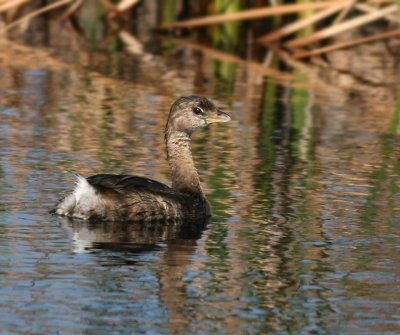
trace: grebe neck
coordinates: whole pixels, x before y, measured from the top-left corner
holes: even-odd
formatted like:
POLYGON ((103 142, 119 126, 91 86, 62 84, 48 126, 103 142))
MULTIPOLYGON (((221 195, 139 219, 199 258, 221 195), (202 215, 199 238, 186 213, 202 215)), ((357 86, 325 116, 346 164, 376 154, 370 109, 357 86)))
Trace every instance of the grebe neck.
POLYGON ((191 152, 191 146, 190 148, 191 139, 188 133, 180 131, 167 131, 165 136, 166 140, 167 151, 171 174, 172 184, 172 188, 178 192, 192 195, 203 198, 204 196, 200 183, 199 176, 194 164, 191 152))

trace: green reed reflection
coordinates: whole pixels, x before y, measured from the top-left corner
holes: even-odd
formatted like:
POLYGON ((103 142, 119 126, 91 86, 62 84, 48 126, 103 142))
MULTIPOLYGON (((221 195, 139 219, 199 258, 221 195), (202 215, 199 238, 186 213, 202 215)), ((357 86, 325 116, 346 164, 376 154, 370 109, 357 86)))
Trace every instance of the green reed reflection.
MULTIPOLYGON (((311 108, 309 92, 303 89, 294 88, 291 92, 292 93, 290 99, 291 114, 292 118, 290 124, 291 136, 290 140, 291 158, 295 161, 301 160, 306 162, 310 158, 311 150, 313 146, 313 131, 315 128, 313 124, 314 119, 311 108)), ((294 72, 295 81, 301 83, 307 80, 306 74, 299 72, 294 72)))
MULTIPOLYGON (((2 164, 0 164, 0 194, 2 193, 5 186, 4 173, 4 169, 2 164)), ((5 206, 1 201, 0 204, 0 212, 5 210, 5 206)))
POLYGON ((261 162, 259 166, 259 173, 254 176, 257 188, 263 197, 256 201, 264 203, 260 210, 255 207, 255 211, 263 212, 267 209, 270 211, 273 205, 273 197, 270 196, 272 187, 272 174, 275 164, 276 155, 274 150, 276 150, 273 135, 276 130, 278 109, 279 105, 277 101, 278 87, 273 81, 267 81, 264 85, 264 90, 260 123, 259 148, 259 155, 261 162))
POLYGON ((124 64, 122 63, 121 54, 116 53, 112 52, 107 59, 105 63, 104 69, 104 73, 109 76, 118 78, 123 76, 123 74, 126 69, 124 68, 124 64))
MULTIPOLYGON (((226 221, 230 216, 227 212, 231 205, 230 200, 230 189, 233 183, 233 179, 230 173, 230 160, 225 153, 229 152, 229 146, 226 136, 224 136, 226 129, 225 125, 219 125, 212 129, 206 130, 195 142, 193 149, 197 161, 199 161, 198 168, 204 171, 210 171, 201 178, 206 181, 208 186, 212 191, 206 195, 210 203, 213 213, 212 222, 208 225, 205 244, 205 251, 207 255, 207 260, 202 271, 210 277, 204 290, 209 298, 213 299, 226 289, 225 283, 228 278, 230 264, 229 259, 230 257, 227 239, 229 232, 229 228, 226 221), (210 132, 218 130, 218 136, 214 139, 210 132), (209 162, 218 162, 218 164, 209 165, 209 162)), ((220 318, 217 315, 209 314, 206 319, 215 320, 220 318)))
POLYGON ((397 90, 396 99, 396 104, 389 122, 388 129, 382 144, 382 158, 380 166, 373 174, 373 182, 370 194, 367 199, 366 204, 361 216, 365 226, 372 234, 374 230, 371 225, 373 222, 393 225, 396 221, 396 216, 398 212, 395 199, 399 192, 398 182, 400 177, 400 160, 398 157, 398 150, 397 131, 400 121, 400 90, 397 90), (381 200, 382 195, 386 195, 387 199, 385 208, 383 208, 381 200), (382 220, 385 216, 385 221, 382 220))
MULTIPOLYGON (((312 204, 312 199, 315 195, 311 190, 316 188, 312 178, 315 173, 314 162, 312 154, 316 145, 316 117, 313 111, 314 107, 312 103, 310 94, 306 90, 294 88, 290 100, 291 115, 290 130, 290 142, 289 146, 290 150, 291 166, 290 170, 291 176, 291 184, 295 186, 293 192, 297 198, 304 200, 296 203, 296 215, 298 220, 306 222, 308 219, 315 220, 319 215, 313 211, 317 206, 312 204)), ((304 82, 306 79, 302 73, 295 73, 295 78, 300 82, 304 82)))
POLYGON ((115 158, 113 153, 115 149, 114 141, 117 135, 114 127, 115 117, 111 106, 107 105, 106 98, 102 106, 102 115, 100 127, 98 135, 99 140, 99 144, 100 150, 98 155, 100 160, 103 164, 103 168, 107 171, 118 171, 122 165, 120 161, 115 158))
POLYGON ((85 132, 85 115, 86 111, 90 108, 90 99, 88 96, 89 91, 92 89, 92 82, 88 76, 84 75, 84 76, 80 82, 81 86, 80 92, 75 94, 74 100, 71 104, 70 109, 68 112, 68 117, 71 121, 71 125, 69 130, 69 134, 70 144, 72 151, 77 151, 81 150, 82 142, 81 134, 85 132))
MULTIPOLYGON (((318 203, 315 198, 316 186, 313 180, 315 173, 315 162, 312 154, 317 144, 316 137, 317 116, 315 114, 310 94, 306 90, 292 89, 287 101, 283 103, 282 92, 286 91, 272 82, 267 82, 264 87, 262 110, 259 123, 258 152, 260 163, 253 176, 256 189, 260 194, 254 200, 251 212, 247 216, 246 230, 241 231, 242 244, 249 247, 243 254, 247 267, 243 269, 243 290, 249 298, 249 308, 258 308, 263 311, 263 323, 258 325, 258 331, 262 332, 276 324, 276 319, 280 319, 279 326, 294 332, 313 326, 315 315, 328 315, 332 313, 332 307, 325 297, 326 290, 319 284, 327 272, 331 271, 327 259, 328 242, 322 227, 323 222, 319 217, 318 203)), ((306 79, 301 75, 297 75, 299 82, 306 79)), ((324 329, 325 325, 321 322, 319 330, 324 329)))

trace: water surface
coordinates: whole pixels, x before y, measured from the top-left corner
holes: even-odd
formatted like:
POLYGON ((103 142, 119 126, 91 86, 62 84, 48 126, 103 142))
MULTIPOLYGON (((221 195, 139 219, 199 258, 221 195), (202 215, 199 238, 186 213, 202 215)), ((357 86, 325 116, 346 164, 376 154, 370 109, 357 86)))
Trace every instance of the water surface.
POLYGON ((400 330, 400 144, 398 138, 400 110, 400 91, 395 82, 396 67, 374 68, 369 81, 346 73, 319 69, 309 73, 293 72, 291 84, 285 86, 248 68, 195 55, 181 59, 159 58, 154 62, 144 59, 115 55, 94 68, 75 66, 24 48, 26 61, 14 62, 4 53, 0 67, 0 327, 2 334, 398 334, 400 330), (214 125, 193 137, 193 154, 214 214, 206 230, 190 229, 177 225, 128 225, 61 220, 48 214, 61 195, 74 187, 74 174, 129 173, 147 176, 169 184, 169 175, 163 140, 163 132, 170 105, 176 97, 193 93, 206 95, 214 99, 232 115, 233 121, 228 124, 214 125), (231 78, 215 70, 230 66, 231 78), (377 73, 388 81, 375 83, 377 73))

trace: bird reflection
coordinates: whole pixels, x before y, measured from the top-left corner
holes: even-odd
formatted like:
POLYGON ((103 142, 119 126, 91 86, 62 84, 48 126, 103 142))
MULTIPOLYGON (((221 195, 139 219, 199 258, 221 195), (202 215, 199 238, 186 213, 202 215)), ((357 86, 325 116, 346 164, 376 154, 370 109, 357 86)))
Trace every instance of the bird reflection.
POLYGON ((87 252, 94 252, 103 250, 138 253, 160 249, 163 243, 174 242, 181 240, 196 240, 200 238, 209 220, 184 221, 158 222, 133 222, 128 224, 125 222, 93 222, 65 217, 58 218, 63 228, 71 233, 74 244, 74 252, 80 253, 87 252))

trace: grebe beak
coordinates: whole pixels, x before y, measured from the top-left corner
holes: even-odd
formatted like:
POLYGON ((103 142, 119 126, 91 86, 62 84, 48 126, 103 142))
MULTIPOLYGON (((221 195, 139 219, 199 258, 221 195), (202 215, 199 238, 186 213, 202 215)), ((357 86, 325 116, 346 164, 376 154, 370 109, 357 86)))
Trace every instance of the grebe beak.
POLYGON ((227 114, 218 109, 217 108, 216 112, 211 113, 207 115, 206 120, 207 124, 219 122, 227 122, 231 120, 231 117, 227 114))

